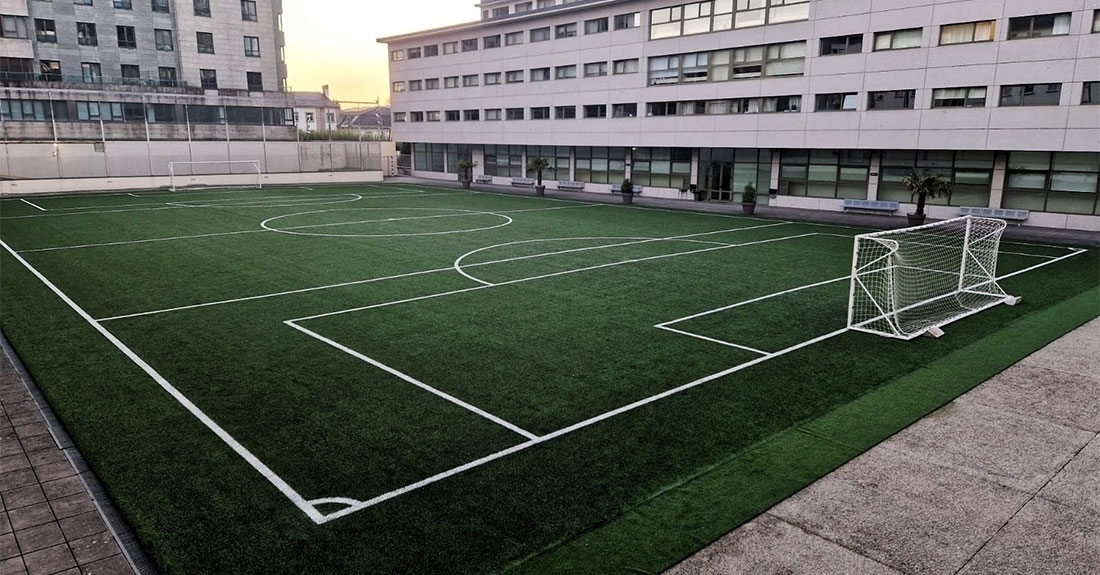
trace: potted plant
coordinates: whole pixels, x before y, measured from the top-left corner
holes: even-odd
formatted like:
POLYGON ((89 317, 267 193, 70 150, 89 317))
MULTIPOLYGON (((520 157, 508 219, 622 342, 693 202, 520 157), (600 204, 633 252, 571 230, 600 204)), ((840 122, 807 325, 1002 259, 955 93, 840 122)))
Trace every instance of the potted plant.
POLYGON ((466 159, 462 159, 457 162, 458 174, 458 179, 466 189, 470 188, 472 181, 472 169, 478 165, 478 162, 466 159))
POLYGON ((750 181, 744 186, 741 198, 742 206, 743 214, 750 215, 754 214, 756 203, 756 196, 757 192, 754 184, 750 181))
POLYGON ((952 183, 939 173, 933 173, 921 172, 914 167, 903 180, 904 187, 917 199, 915 212, 907 215, 909 226, 918 226, 924 223, 926 217, 925 210, 926 200, 930 198, 947 197, 949 198, 953 190, 952 183))
POLYGON ((632 204, 632 201, 634 193, 633 191, 634 187, 632 181, 629 179, 624 179, 620 186, 620 193, 624 204, 632 204))
POLYGON ((545 187, 543 184, 543 171, 551 166, 549 162, 545 157, 538 157, 531 159, 528 165, 528 170, 536 172, 536 184, 535 188, 536 194, 540 196, 544 195, 545 187))

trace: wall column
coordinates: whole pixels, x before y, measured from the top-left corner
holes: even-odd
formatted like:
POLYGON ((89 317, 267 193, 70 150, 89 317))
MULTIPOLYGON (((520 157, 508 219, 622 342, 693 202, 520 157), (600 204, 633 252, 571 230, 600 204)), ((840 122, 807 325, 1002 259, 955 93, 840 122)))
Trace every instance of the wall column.
POLYGON ((1008 152, 997 152, 995 156, 994 166, 992 174, 989 203, 987 207, 996 208, 1002 207, 1003 203, 1004 185, 1006 177, 1008 152))
POLYGON ((880 151, 872 151, 870 159, 867 195, 866 199, 872 201, 877 200, 878 185, 881 178, 881 157, 882 155, 880 151))

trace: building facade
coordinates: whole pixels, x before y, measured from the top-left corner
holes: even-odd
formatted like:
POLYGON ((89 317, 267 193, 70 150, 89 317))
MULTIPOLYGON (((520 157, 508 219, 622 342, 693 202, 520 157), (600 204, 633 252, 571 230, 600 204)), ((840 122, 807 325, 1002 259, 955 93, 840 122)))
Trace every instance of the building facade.
POLYGON ((0 133, 5 141, 109 139, 200 139, 226 136, 294 139, 293 115, 285 95, 286 80, 280 0, 0 0, 0 107, 0 133), (227 129, 208 128, 212 123, 227 129))
POLYGON ((1026 224, 1100 230, 1100 0, 893 0, 710 0, 685 3, 677 0, 486 0, 480 21, 378 40, 389 45, 394 139, 408 144, 414 174, 454 179, 457 160, 466 156, 480 163, 475 171, 503 184, 525 176, 527 160, 540 155, 551 160, 550 180, 584 183, 586 191, 606 191, 627 176, 651 194, 688 199, 693 187, 711 201, 736 201, 747 182, 771 193, 757 199, 777 205, 838 210, 846 198, 906 202, 910 201, 900 181, 912 167, 941 173, 954 181, 955 193, 928 210, 933 217, 952 217, 964 206, 1031 210, 1026 224))

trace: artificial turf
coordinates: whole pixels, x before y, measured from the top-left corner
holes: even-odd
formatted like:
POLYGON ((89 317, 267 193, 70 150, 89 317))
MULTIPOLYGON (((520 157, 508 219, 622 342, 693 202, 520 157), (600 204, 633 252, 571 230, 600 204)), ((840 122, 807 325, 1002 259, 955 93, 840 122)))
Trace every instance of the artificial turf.
MULTIPOLYGON (((547 435, 753 359, 751 352, 656 329, 653 325, 848 274, 854 229, 411 186, 376 186, 42 197, 32 206, 14 199, 0 200, 0 238, 307 499, 343 496, 363 501, 525 442, 527 438, 283 324, 294 323, 537 435, 547 435)), ((342 572, 434 573, 656 572, 1098 313, 1095 249, 1004 281, 1007 292, 1025 297, 1023 305, 996 307, 947 327, 947 337, 903 342, 849 332, 555 437, 318 526, 4 250, 0 254, 0 326, 161 569, 167 573, 342 572)), ((844 327, 847 282, 839 281, 684 321, 675 328, 773 352, 844 327)), ((1012 245, 1001 257, 1002 274, 1070 253, 1060 246, 1012 245)))

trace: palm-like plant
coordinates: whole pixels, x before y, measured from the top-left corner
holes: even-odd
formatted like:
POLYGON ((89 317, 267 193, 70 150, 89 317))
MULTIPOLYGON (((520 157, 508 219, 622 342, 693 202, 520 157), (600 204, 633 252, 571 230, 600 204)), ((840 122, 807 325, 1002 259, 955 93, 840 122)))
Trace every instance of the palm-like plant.
POLYGON ((536 173, 537 184, 535 185, 542 186, 543 184, 543 171, 550 167, 550 162, 544 157, 535 157, 530 160, 528 166, 528 170, 536 173))
POLYGON ((930 198, 949 197, 953 191, 953 186, 950 180, 938 173, 921 172, 914 167, 902 182, 907 191, 917 198, 915 216, 923 216, 926 200, 930 198))

